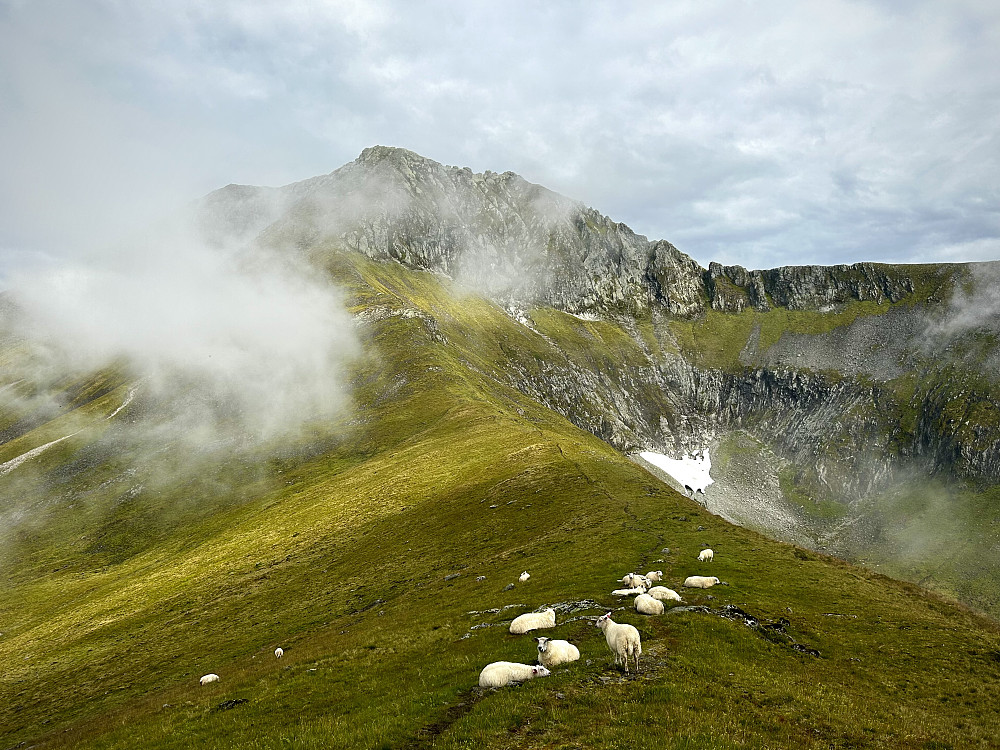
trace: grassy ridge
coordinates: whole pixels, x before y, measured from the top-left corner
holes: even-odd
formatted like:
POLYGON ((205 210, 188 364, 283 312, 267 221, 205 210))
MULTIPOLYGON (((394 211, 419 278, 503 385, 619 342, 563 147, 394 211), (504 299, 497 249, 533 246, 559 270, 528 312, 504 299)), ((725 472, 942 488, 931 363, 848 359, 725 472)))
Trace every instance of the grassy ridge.
MULTIPOLYGON (((360 262, 337 273, 353 280, 354 309, 416 310, 434 320, 391 313, 370 324, 369 355, 354 371, 356 410, 321 451, 310 438, 246 487, 239 502, 224 502, 117 558, 88 566, 85 550, 37 548, 40 558, 60 565, 6 568, 0 599, 0 746, 175 747, 196 742, 207 747, 660 747, 999 747, 1000 728, 993 698, 1000 686, 1000 633, 992 623, 911 586, 735 528, 672 491, 594 437, 508 387, 500 362, 507 351, 545 352, 545 340, 480 299, 455 296, 434 276, 360 262), (622 605, 608 595, 617 577, 634 569, 662 568, 675 589, 688 574, 710 571, 731 585, 685 595, 691 604, 735 604, 765 621, 788 620, 787 634, 822 657, 803 654, 738 622, 695 611, 646 619, 626 609, 615 617, 639 626, 645 651, 642 676, 625 680, 613 669, 602 636, 588 622, 561 615, 554 635, 578 642, 583 659, 543 680, 495 692, 474 690, 480 668, 494 659, 533 661, 534 641, 506 633, 505 620, 528 609, 589 598, 607 609, 622 605), (704 545, 716 549, 716 563, 699 565, 694 558, 704 545), (199 688, 197 677, 212 670, 223 679, 199 688), (504 590, 526 568, 531 581, 504 590), (277 644, 287 651, 280 662, 271 653, 277 644), (470 612, 521 604, 499 613, 470 612)), ((564 348, 614 346, 615 334, 583 321, 552 319, 545 330, 574 325, 581 342, 564 348)), ((93 490, 110 468, 100 462, 73 481, 93 490)))

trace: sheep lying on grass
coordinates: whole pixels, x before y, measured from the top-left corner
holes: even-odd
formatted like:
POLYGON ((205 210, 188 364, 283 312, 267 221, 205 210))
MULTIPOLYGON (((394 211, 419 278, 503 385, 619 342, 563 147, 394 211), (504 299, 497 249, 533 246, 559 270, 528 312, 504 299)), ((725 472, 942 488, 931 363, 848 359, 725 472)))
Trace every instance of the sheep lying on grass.
POLYGON ((716 577, 696 576, 690 576, 684 580, 683 586, 688 587, 705 589, 721 583, 720 579, 716 577))
POLYGON ((708 548, 701 551, 698 557, 698 560, 703 562, 706 561, 713 561, 714 557, 714 553, 712 549, 708 548))
POLYGON ((661 601, 682 601, 680 595, 675 591, 669 588, 662 586, 655 586, 647 592, 649 596, 661 601))
POLYGON ((549 608, 542 612, 526 613, 515 618, 510 625, 509 632, 513 634, 522 634, 534 629, 548 628, 555 627, 556 622, 555 609, 549 608))
POLYGON ((627 624, 619 624, 611 620, 611 611, 597 619, 595 625, 603 631, 609 648, 615 655, 615 664, 622 664, 626 673, 628 672, 628 661, 630 657, 634 659, 635 669, 639 671, 639 657, 641 653, 641 644, 639 632, 634 626, 627 624))
POLYGON ((636 573, 629 573, 620 580, 626 587, 635 588, 642 586, 648 588, 649 581, 646 577, 636 573))
POLYGON ((644 594, 646 591, 646 587, 640 586, 635 588, 621 589, 616 589, 611 592, 615 596, 629 596, 639 594, 644 594))
POLYGON ((519 582, 525 582, 530 578, 530 574, 526 571, 524 571, 518 578, 519 582))
POLYGON ((648 572, 645 577, 650 582, 658 582, 662 581, 663 577, 663 572, 660 570, 648 572))
POLYGON ((647 594, 641 594, 634 599, 635 610, 641 614, 652 615, 659 615, 664 613, 664 606, 662 602, 647 594))
POLYGON ((580 652, 576 646, 565 640, 555 640, 544 637, 537 637, 538 662, 550 669, 561 664, 579 660, 580 652))
POLYGON ((199 681, 201 685, 205 685, 214 682, 218 682, 220 679, 219 675, 214 673, 210 673, 201 677, 199 681))
POLYGON ((550 673, 549 669, 542 665, 529 665, 504 661, 500 661, 489 664, 482 670, 479 680, 479 686, 485 688, 496 688, 529 680, 538 677, 548 676, 550 673))

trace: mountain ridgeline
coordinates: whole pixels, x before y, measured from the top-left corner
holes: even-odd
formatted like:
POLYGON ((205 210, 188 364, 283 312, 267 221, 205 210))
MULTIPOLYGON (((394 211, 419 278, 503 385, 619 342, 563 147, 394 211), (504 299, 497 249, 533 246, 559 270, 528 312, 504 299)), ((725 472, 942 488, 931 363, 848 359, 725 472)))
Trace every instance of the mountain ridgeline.
POLYGON ((720 480, 707 494, 707 506, 726 517, 813 547, 877 564, 963 598, 983 609, 1000 612, 991 587, 972 583, 961 573, 965 561, 1000 572, 1000 558, 980 512, 967 516, 968 505, 993 510, 991 498, 1000 476, 1000 413, 996 374, 1000 318, 990 288, 1000 277, 1000 264, 972 264, 796 266, 759 271, 712 263, 706 270, 665 240, 651 241, 598 212, 507 172, 475 174, 467 168, 447 167, 405 150, 376 146, 333 173, 279 189, 228 186, 208 196, 200 206, 201 223, 210 237, 247 240, 316 258, 331 252, 346 252, 448 276, 464 290, 490 298, 552 345, 544 362, 511 348, 497 377, 627 453, 648 449, 671 453, 712 447, 720 480), (955 554, 944 539, 915 551, 906 531, 940 514, 967 519, 978 542, 955 554), (935 498, 899 506, 901 486, 936 486, 935 498), (613 326, 622 337, 603 336, 593 326, 613 326))

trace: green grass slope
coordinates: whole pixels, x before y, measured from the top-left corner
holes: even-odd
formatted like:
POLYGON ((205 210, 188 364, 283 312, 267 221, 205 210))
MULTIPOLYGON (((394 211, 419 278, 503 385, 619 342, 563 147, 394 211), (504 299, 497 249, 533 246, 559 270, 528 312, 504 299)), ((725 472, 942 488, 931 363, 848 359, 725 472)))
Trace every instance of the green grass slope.
MULTIPOLYGON (((545 340, 477 297, 461 297, 435 276, 344 258, 329 258, 334 273, 349 290, 354 310, 368 319, 366 355, 353 372, 355 409, 341 423, 295 437, 280 456, 249 470, 240 465, 215 467, 216 482, 166 486, 154 497, 116 504, 108 483, 128 466, 129 455, 104 454, 66 470, 98 437, 83 432, 34 468, 35 481, 1 485, 5 504, 13 504, 12 487, 35 493, 57 486, 76 499, 71 509, 52 496, 32 527, 9 542, 0 588, 0 748, 272 747, 787 748, 1000 748, 1000 629, 992 622, 913 586, 766 538, 707 513, 595 438, 506 385, 499 359, 507 351, 540 352, 545 340), (614 616, 640 628, 644 651, 640 675, 621 675, 591 618, 624 604, 608 594, 625 571, 662 569, 675 589, 688 574, 709 573, 730 585, 685 593, 686 604, 706 607, 646 618, 625 607, 614 616), (557 628, 545 634, 577 642, 583 658, 543 679, 495 691, 476 688, 481 667, 495 660, 534 662, 534 640, 506 632, 513 615, 550 605, 559 608, 557 628), (730 604, 756 617, 757 627, 716 614, 730 604), (716 549, 715 563, 701 564, 694 558, 705 545, 716 549), (150 529, 140 536, 109 533, 122 525, 150 529), (202 687, 197 678, 211 671, 222 681, 202 687), (532 579, 506 589, 525 568, 532 579)), ((116 390, 77 419, 96 426, 123 396, 116 390)), ((18 450, 33 448, 61 430, 42 425, 22 436, 18 450)), ((612 343, 615 333, 581 325, 579 334, 612 343)), ((29 462, 0 479, 12 483, 29 462)))

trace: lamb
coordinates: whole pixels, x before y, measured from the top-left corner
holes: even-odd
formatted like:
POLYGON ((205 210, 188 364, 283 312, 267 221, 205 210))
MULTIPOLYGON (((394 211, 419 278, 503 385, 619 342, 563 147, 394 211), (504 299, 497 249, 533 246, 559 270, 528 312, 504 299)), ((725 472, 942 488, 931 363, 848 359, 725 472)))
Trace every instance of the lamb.
POLYGON ((550 669, 561 664, 579 660, 580 652, 576 646, 565 640, 555 640, 544 637, 537 637, 538 662, 550 669))
POLYGON ((279 647, 275 649, 274 653, 275 657, 280 659, 283 655, 284 653, 283 648, 279 647))
POLYGON ((625 672, 628 673, 628 660, 631 656, 634 660, 636 672, 639 670, 639 657, 641 653, 641 643, 638 630, 633 625, 615 623, 611 618, 611 612, 608 612, 597 619, 595 625, 603 631, 609 648, 615 655, 615 663, 624 665, 625 672))
POLYGON ((650 582, 658 582, 662 581, 663 577, 663 572, 660 570, 648 572, 645 577, 650 582))
POLYGON ((683 586, 688 587, 705 589, 715 585, 721 583, 720 579, 716 577, 694 576, 689 576, 684 581, 683 586))
POLYGON ((636 611, 641 614, 652 615, 659 615, 664 613, 664 606, 662 602, 647 594, 640 594, 634 601, 636 611))
POLYGON ((555 611, 551 607, 541 612, 536 612, 523 614, 515 618, 510 625, 509 632, 513 634, 522 634, 534 629, 548 628, 555 627, 556 622, 555 611))
POLYGON ((525 582, 530 578, 530 574, 526 571, 524 571, 519 577, 519 582, 525 582))
POLYGON ((626 587, 635 588, 639 586, 644 586, 648 588, 649 582, 646 577, 636 573, 629 573, 620 580, 626 587))
POLYGON ((538 677, 542 677, 550 675, 549 669, 542 665, 532 665, 503 661, 498 661, 488 665, 482 670, 479 680, 479 686, 485 688, 497 688, 506 686, 514 683, 526 681, 538 677))
POLYGON ((220 681, 220 676, 214 673, 210 673, 201 677, 199 682, 203 686, 210 683, 220 681))
POLYGON ((708 548, 701 551, 697 559, 702 562, 707 561, 713 561, 714 557, 714 553, 712 549, 708 548))
POLYGON ((654 586, 647 592, 649 596, 661 601, 682 601, 680 595, 675 591, 669 588, 662 586, 654 586))
POLYGON ((639 586, 635 588, 623 589, 616 589, 611 592, 613 596, 627 596, 639 594, 643 594, 646 592, 646 588, 643 586, 639 586))

